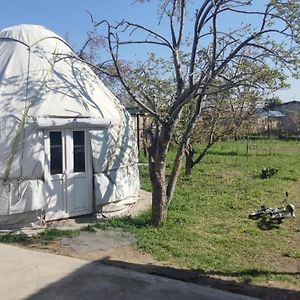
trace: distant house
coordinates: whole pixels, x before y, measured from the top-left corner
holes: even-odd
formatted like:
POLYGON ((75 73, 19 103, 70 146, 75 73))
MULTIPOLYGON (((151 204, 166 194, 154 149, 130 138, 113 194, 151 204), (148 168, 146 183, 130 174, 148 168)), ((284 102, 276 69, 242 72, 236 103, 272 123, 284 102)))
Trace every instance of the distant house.
POLYGON ((269 135, 300 135, 300 101, 289 101, 291 102, 286 102, 273 107, 272 111, 266 111, 262 109, 257 109, 257 133, 266 133, 269 135))
POLYGON ((284 116, 283 113, 277 110, 266 111, 262 109, 258 109, 257 112, 257 122, 256 133, 261 134, 268 134, 268 136, 272 135, 276 135, 280 134, 281 128, 281 123, 284 116))
POLYGON ((278 111, 279 111, 284 114, 285 113, 292 111, 300 111, 300 101, 289 101, 291 102, 287 102, 277 105, 278 106, 274 106, 273 110, 278 111))
POLYGON ((280 129, 283 134, 294 135, 299 135, 300 133, 300 102, 298 101, 289 101, 291 102, 286 102, 274 107, 274 111, 275 110, 281 113, 282 113, 283 117, 282 117, 280 125, 280 129))

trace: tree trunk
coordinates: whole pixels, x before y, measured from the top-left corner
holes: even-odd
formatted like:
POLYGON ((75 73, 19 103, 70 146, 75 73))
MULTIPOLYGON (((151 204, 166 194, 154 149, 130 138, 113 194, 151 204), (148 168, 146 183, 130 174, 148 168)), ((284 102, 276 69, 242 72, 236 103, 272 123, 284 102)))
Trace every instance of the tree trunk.
POLYGON ((195 153, 193 149, 186 149, 185 154, 185 159, 186 157, 185 164, 185 174, 187 175, 191 175, 192 173, 192 169, 194 165, 193 156, 194 158, 194 153, 195 153))
POLYGON ((161 226, 166 222, 167 218, 168 204, 166 192, 166 180, 165 165, 164 156, 160 154, 154 161, 153 158, 149 153, 149 172, 151 181, 152 189, 152 225, 157 226, 161 226))
POLYGON ((168 210, 167 199, 165 186, 164 188, 159 180, 158 180, 154 183, 152 183, 152 219, 151 221, 153 226, 161 226, 166 223, 168 210))
POLYGON ((167 193, 166 165, 166 157, 170 139, 170 129, 157 123, 156 131, 157 130, 155 138, 152 136, 151 145, 148 149, 149 173, 152 189, 152 225, 156 226, 160 226, 164 224, 167 219, 167 215, 169 204, 167 193))
POLYGON ((143 149, 144 157, 147 157, 148 153, 147 152, 148 138, 147 131, 149 126, 147 122, 148 121, 148 117, 144 116, 143 117, 143 123, 142 140, 142 145, 143 149))
POLYGON ((249 153, 249 135, 247 135, 247 139, 246 150, 246 157, 248 161, 249 153))
POLYGON ((186 153, 186 157, 185 172, 186 175, 191 175, 193 167, 201 162, 204 157, 205 157, 209 150, 212 146, 217 140, 214 141, 210 142, 209 142, 203 150, 195 160, 194 159, 195 151, 191 148, 187 149, 185 153, 186 153))

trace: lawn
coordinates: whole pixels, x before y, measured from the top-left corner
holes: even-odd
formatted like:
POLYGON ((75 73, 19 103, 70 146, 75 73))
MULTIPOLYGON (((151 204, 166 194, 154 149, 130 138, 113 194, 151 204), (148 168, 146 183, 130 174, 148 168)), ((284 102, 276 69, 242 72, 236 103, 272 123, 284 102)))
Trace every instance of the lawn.
MULTIPOLYGON (((138 242, 138 247, 151 254, 157 259, 175 267, 196 270, 207 275, 218 276, 245 282, 266 283, 271 282, 276 285, 294 288, 300 287, 300 224, 299 217, 295 219, 286 219, 282 224, 273 226, 248 219, 248 214, 264 204, 274 207, 280 205, 284 197, 285 191, 289 192, 289 201, 296 205, 296 216, 300 206, 300 170, 299 166, 300 158, 300 143, 296 141, 256 140, 250 140, 249 156, 246 156, 246 142, 220 142, 213 147, 202 163, 195 167, 191 178, 184 175, 179 176, 178 185, 170 207, 167 224, 160 228, 154 228, 149 225, 150 219, 150 212, 146 212, 136 219, 113 220, 105 225, 122 227, 134 233, 138 242), (267 179, 261 179, 259 175, 264 167, 278 168, 279 172, 267 179)), ((147 167, 143 165, 140 170, 143 189, 151 190, 147 174, 147 167)), ((169 157, 173 157, 175 153, 171 151, 169 157)), ((199 144, 198 151, 202 148, 199 144)))

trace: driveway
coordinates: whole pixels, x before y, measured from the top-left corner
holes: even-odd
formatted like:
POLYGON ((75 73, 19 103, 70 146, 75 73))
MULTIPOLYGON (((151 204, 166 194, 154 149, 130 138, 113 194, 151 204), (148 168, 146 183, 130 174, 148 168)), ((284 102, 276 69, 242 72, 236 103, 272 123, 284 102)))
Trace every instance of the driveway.
POLYGON ((104 265, 96 262, 89 262, 84 260, 41 252, 34 251, 9 245, 0 244, 0 299, 57 299, 108 299, 112 300, 117 299, 153 299, 157 300, 162 299, 195 299, 238 300, 255 299, 249 297, 188 283, 153 275, 146 274, 104 265))

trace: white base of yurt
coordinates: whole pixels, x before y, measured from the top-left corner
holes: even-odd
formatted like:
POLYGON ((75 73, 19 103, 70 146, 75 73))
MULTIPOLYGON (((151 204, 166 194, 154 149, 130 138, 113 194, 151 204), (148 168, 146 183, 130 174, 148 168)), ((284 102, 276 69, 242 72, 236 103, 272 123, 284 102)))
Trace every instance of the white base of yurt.
POLYGON ((31 211, 29 212, 21 213, 8 216, 0 216, 0 230, 5 229, 13 230, 15 228, 17 229, 25 226, 28 227, 42 227, 44 226, 43 215, 43 211, 31 211))
POLYGON ((130 197, 124 200, 112 203, 109 203, 101 207, 101 215, 106 218, 122 217, 127 215, 129 210, 135 205, 138 200, 138 198, 136 197, 130 197))
MULTIPOLYGON (((0 216, 0 231, 17 229, 25 227, 40 228, 44 227, 47 222, 45 222, 45 214, 44 210, 39 210, 37 211, 33 211, 16 214, 11 215, 7 216, 0 216)), ((108 218, 122 217, 127 216, 130 209, 136 205, 138 197, 130 197, 121 201, 106 204, 97 208, 96 212, 95 212, 90 215, 97 215, 99 219, 104 218, 108 218)))

